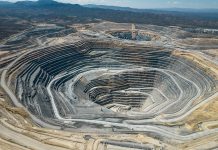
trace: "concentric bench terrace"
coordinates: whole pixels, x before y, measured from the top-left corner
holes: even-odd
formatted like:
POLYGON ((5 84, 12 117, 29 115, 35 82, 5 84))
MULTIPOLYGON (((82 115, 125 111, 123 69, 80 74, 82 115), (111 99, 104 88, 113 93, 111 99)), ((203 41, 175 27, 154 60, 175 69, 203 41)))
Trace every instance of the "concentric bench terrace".
POLYGON ((103 117, 111 114, 124 115, 134 114, 143 118, 143 113, 147 116, 155 116, 161 114, 167 114, 168 118, 178 117, 188 110, 214 93, 217 88, 213 78, 192 62, 173 55, 171 50, 168 50, 151 47, 134 49, 126 47, 122 48, 114 46, 110 47, 109 44, 96 43, 92 42, 78 42, 73 44, 50 47, 36 50, 27 54, 16 62, 8 72, 8 83, 22 103, 26 107, 33 113, 46 118, 56 118, 52 101, 54 100, 56 106, 59 113, 62 117, 66 117, 73 118, 79 114, 84 117, 90 115, 94 116, 100 114, 104 114, 103 117))

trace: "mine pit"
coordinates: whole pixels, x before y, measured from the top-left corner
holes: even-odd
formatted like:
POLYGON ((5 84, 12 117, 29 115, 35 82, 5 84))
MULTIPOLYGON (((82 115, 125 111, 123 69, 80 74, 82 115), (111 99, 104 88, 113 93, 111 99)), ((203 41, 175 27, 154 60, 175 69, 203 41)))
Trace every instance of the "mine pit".
MULTIPOLYGON (((88 29, 81 29, 79 24, 77 30, 55 26, 47 26, 36 27, 7 40, 2 46, 1 64, 2 68, 1 84, 5 92, 0 99, 1 116, 8 116, 1 119, 1 124, 8 125, 7 118, 14 116, 11 122, 16 123, 21 117, 25 117, 23 125, 32 121, 36 126, 28 130, 30 125, 25 129, 18 129, 31 137, 35 137, 35 134, 46 134, 46 142, 56 143, 56 141, 65 146, 65 140, 76 145, 80 142, 80 149, 89 142, 94 145, 98 139, 101 146, 105 144, 113 148, 117 145, 130 148, 130 144, 133 149, 144 149, 156 147, 164 147, 159 142, 170 144, 174 142, 184 142, 210 136, 217 132, 217 121, 209 122, 209 114, 204 108, 204 104, 217 98, 217 70, 216 59, 217 53, 212 48, 216 47, 217 38, 211 39, 205 37, 212 37, 217 35, 206 35, 201 33, 192 33, 175 27, 171 28, 146 25, 137 25, 138 29, 128 29, 132 24, 103 23, 103 25, 90 24, 88 29), (7 113, 9 106, 5 104, 10 99, 20 109, 13 109, 7 113), (195 112, 192 117, 191 113, 201 106, 203 107, 197 111, 205 116, 199 118, 195 112), (48 138, 59 132, 63 139, 58 138, 54 139, 48 138), (138 144, 137 139, 147 140, 149 144, 138 144), (199 50, 201 46, 208 51, 199 50), (42 131, 38 126, 47 128, 42 131), (197 34, 205 38, 196 38, 197 34), (72 142, 71 138, 80 141, 72 142), (150 138, 144 138, 145 133, 150 138), (156 144, 150 144, 154 139, 156 144), (214 58, 213 62, 208 58, 214 58), (108 135, 112 135, 109 140, 108 135), (127 137, 122 141, 122 137, 127 137), (8 97, 4 98, 7 93, 8 97)), ((210 113, 215 114, 214 107, 210 106, 210 113)), ((21 127, 19 123, 16 128, 21 127)))

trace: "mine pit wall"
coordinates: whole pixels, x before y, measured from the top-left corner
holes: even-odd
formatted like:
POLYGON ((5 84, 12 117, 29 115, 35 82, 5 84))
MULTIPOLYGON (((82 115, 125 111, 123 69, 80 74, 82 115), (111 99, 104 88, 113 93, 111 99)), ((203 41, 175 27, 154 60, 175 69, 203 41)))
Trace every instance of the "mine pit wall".
MULTIPOLYGON (((8 76, 13 75, 13 77, 9 79, 10 88, 14 90, 13 91, 20 100, 32 113, 42 117, 43 116, 47 118, 54 118, 53 110, 52 109, 51 104, 47 91, 46 87, 51 80, 58 74, 64 72, 62 71, 66 72, 68 70, 60 70, 54 74, 50 75, 49 73, 44 71, 39 65, 38 67, 43 72, 43 76, 46 76, 46 83, 42 82, 41 80, 36 87, 32 86, 26 85, 25 81, 20 80, 20 74, 27 71, 26 68, 28 65, 35 64, 39 63, 40 58, 46 57, 50 54, 52 56, 47 58, 52 59, 53 59, 52 55, 56 56, 55 55, 55 53, 63 51, 63 49, 67 46, 65 45, 61 45, 58 47, 50 47, 46 49, 44 49, 38 50, 28 54, 24 57, 19 60, 14 65, 8 72, 9 72, 8 76), (22 90, 25 92, 22 94, 17 94, 22 92, 19 91, 22 90), (18 65, 20 64, 25 64, 23 65, 18 65), (39 110, 42 109, 43 111, 39 110)), ((80 42, 70 45, 70 49, 76 50, 79 53, 84 53, 82 54, 88 53, 90 49, 100 49, 98 48, 106 49, 111 48, 119 50, 124 50, 126 49, 137 52, 137 50, 152 49, 147 51, 150 52, 155 49, 160 50, 165 50, 162 48, 145 47, 141 46, 141 47, 133 45, 123 45, 122 43, 112 42, 86 41, 84 42, 80 42)), ((169 57, 175 57, 175 59, 182 59, 178 56, 173 55, 175 54, 170 54, 170 50, 169 52, 169 57)), ((187 60, 189 64, 193 66, 195 68, 199 67, 192 62, 187 60)), ((172 68, 176 68, 175 64, 170 64, 169 68, 174 67, 172 68)), ((60 111, 61 115, 65 116, 66 112, 62 111, 60 111)), ((34 79, 42 80, 42 77, 38 79, 38 76, 34 79)), ((63 108, 59 110, 65 110, 63 108)), ((155 85, 153 86, 159 86, 157 85, 153 84, 155 85)), ((28 81, 27 85, 30 82, 28 81)), ((37 72, 37 70, 34 71, 37 72)), ((59 105, 61 105, 60 102, 59 105)))
MULTIPOLYGON (((137 40, 133 37, 140 36, 144 36, 149 37, 150 40, 148 40, 149 41, 156 40, 160 40, 161 37, 157 34, 153 33, 149 31, 141 30, 110 30, 112 31, 107 31, 104 33, 109 34, 118 38, 121 38, 117 36, 114 35, 116 34, 118 35, 123 33, 130 34, 132 37, 133 38, 128 40, 137 40), (132 36, 133 34, 135 36, 132 36)), ((145 40, 142 39, 138 41, 147 41, 147 40, 143 39, 145 40)), ((125 39, 124 37, 123 39, 125 39)))
MULTIPOLYGON (((41 49, 28 54, 23 57, 16 62, 8 71, 8 81, 10 89, 16 94, 17 98, 19 98, 23 105, 27 107, 33 114, 37 114, 40 116, 44 116, 49 118, 53 118, 54 116, 53 112, 47 91, 46 87, 48 84, 56 74, 51 75, 45 71, 38 64, 38 62, 43 56, 55 54, 62 49, 60 48, 56 50, 56 47, 50 47, 46 49, 41 49), (31 85, 27 84, 31 82, 31 84, 34 82, 41 82, 41 84, 36 86, 31 85), (35 77, 35 79, 28 75, 29 70, 30 71, 32 70, 35 72, 31 72, 35 77), (39 72, 41 72, 46 79, 44 82, 42 77, 36 77, 40 75, 39 72), (46 110, 45 113, 41 112, 39 108, 46 110), (19 77, 21 76, 25 76, 25 81, 19 77), (38 99, 38 104, 34 104, 38 99), (37 70, 40 68, 40 71, 37 70), (37 107, 34 106, 39 106, 37 107)), ((79 42, 71 45, 71 49, 75 49, 80 53, 86 53, 86 52, 89 48, 89 43, 79 42)), ((64 48, 65 48, 65 45, 60 45, 64 48)), ((63 70, 60 70, 58 73, 63 70)))
POLYGON ((218 90, 218 74, 218 69, 212 62, 208 61, 194 53, 190 52, 185 52, 176 50, 172 52, 172 55, 176 57, 185 61, 193 67, 191 68, 194 68, 200 70, 201 73, 207 75, 207 78, 210 79, 211 85, 213 86, 209 87, 212 89, 209 91, 207 91, 207 95, 215 94, 213 92, 218 90))
MULTIPOLYGON (((50 118, 54 118, 54 116, 49 97, 47 92, 46 87, 50 81, 54 78, 56 74, 52 75, 44 71, 42 67, 38 66, 39 61, 43 56, 52 55, 63 50, 65 47, 65 45, 61 45, 57 47, 50 47, 43 49, 38 50, 27 54, 23 57, 16 61, 15 63, 8 71, 7 77, 10 89, 15 93, 17 97, 22 103, 25 106, 34 114, 38 114, 38 116, 42 116, 50 118), (41 77, 39 77, 40 73, 47 79, 44 82, 41 77), (34 82, 41 83, 36 86, 30 85, 34 82), (33 77, 27 72, 34 71, 30 73, 36 77, 33 77), (25 76, 25 81, 19 77, 25 76), (47 111, 41 111, 40 108, 45 110, 47 111)), ((81 53, 85 53, 89 51, 89 49, 102 48, 126 49, 125 48, 136 50, 135 46, 127 46, 122 44, 116 43, 106 42, 88 41, 80 42, 70 45, 71 49, 75 49, 81 53)), ((143 49, 145 47, 136 47, 139 49, 143 49)), ((52 59, 52 56, 47 58, 52 59)), ((61 114, 65 114, 62 111, 61 114)), ((61 73, 62 69, 59 73, 61 73)))
POLYGON ((157 46, 156 47, 152 46, 152 47, 142 45, 131 43, 132 44, 126 43, 124 45, 124 43, 117 41, 103 41, 95 40, 86 41, 89 43, 91 49, 96 49, 101 48, 106 49, 110 48, 119 49, 124 49, 135 50, 137 53, 137 50, 144 50, 146 48, 150 48, 152 50, 164 50, 165 48, 157 46))

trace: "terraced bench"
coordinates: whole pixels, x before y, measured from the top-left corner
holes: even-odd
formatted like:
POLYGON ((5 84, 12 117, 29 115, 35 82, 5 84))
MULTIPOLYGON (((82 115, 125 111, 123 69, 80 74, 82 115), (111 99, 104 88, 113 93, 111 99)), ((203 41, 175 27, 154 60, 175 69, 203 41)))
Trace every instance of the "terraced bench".
POLYGON ((125 48, 121 49, 100 44, 96 45, 91 42, 81 42, 67 45, 62 45, 35 50, 16 62, 12 68, 8 72, 8 76, 16 76, 16 84, 10 84, 11 87, 15 86, 14 90, 17 96, 26 107, 33 113, 43 117, 55 118, 53 100, 57 109, 62 117, 72 117, 80 115, 83 116, 100 116, 96 114, 104 114, 102 117, 110 115, 114 115, 118 117, 125 115, 127 119, 133 119, 132 115, 136 117, 153 116, 165 114, 167 119, 179 117, 187 111, 195 106, 196 100, 202 101, 214 93, 217 89, 214 79, 200 68, 190 61, 174 56, 170 50, 146 48, 137 50, 125 48))

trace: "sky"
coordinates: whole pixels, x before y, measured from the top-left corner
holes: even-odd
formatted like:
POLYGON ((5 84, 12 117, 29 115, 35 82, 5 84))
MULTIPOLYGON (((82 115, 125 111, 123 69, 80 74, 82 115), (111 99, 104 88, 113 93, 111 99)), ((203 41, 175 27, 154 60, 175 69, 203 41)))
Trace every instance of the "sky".
MULTIPOLYGON (((218 0, 56 0, 56 1, 69 3, 78 4, 93 4, 104 5, 119 6, 137 8, 193 8, 197 9, 208 8, 214 8, 218 9, 218 0)), ((19 1, 20 0, 7 0, 11 2, 19 1)), ((6 1, 4 0, 0 0, 1 1, 6 1)))

